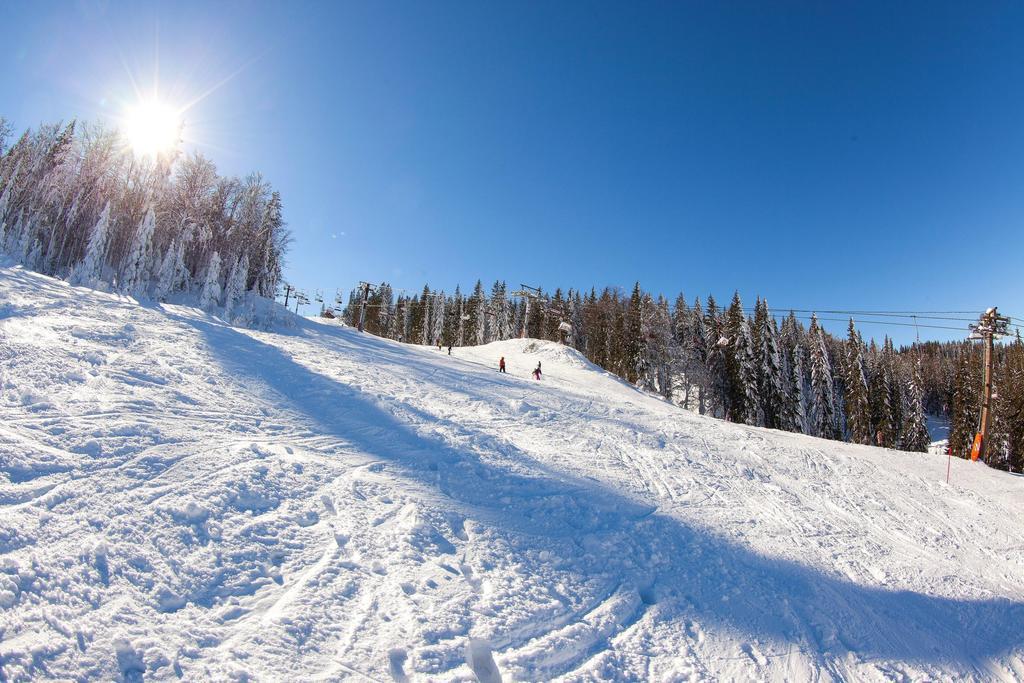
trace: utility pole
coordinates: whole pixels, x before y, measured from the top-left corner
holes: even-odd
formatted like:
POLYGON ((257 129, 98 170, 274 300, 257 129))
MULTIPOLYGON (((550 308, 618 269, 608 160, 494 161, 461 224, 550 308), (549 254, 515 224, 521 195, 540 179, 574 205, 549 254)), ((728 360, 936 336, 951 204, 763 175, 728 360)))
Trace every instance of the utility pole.
POLYGON ((358 331, 363 332, 364 328, 366 308, 369 296, 371 291, 375 291, 375 287, 369 283, 361 281, 360 286, 362 292, 360 312, 358 326, 358 331))
POLYGON ((541 289, 538 287, 532 287, 524 284, 520 284, 521 289, 510 293, 513 296, 525 297, 525 307, 523 319, 523 324, 520 337, 525 339, 529 320, 530 299, 536 299, 539 301, 541 297, 541 289))
POLYGON ((987 435, 990 419, 991 405, 993 390, 992 386, 994 338, 1005 336, 1008 332, 1009 317, 998 315, 997 307, 992 307, 980 316, 978 323, 969 326, 972 332, 970 339, 981 339, 984 343, 984 378, 979 429, 975 437, 971 455, 972 460, 981 459, 987 463, 987 435))

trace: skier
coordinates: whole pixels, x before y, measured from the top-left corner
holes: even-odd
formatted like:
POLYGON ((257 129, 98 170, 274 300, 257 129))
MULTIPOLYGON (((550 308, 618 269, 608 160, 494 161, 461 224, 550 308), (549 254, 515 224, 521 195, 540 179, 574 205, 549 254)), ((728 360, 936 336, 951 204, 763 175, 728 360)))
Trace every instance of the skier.
POLYGON ((542 375, 541 368, 541 364, 539 361, 537 366, 533 372, 533 374, 536 380, 540 380, 542 375))
POLYGON ((447 349, 449 357, 452 353, 452 344, 449 344, 447 349))
POLYGON ((502 373, 506 373, 506 366, 505 359, 503 356, 500 358, 499 365, 499 372, 502 373))

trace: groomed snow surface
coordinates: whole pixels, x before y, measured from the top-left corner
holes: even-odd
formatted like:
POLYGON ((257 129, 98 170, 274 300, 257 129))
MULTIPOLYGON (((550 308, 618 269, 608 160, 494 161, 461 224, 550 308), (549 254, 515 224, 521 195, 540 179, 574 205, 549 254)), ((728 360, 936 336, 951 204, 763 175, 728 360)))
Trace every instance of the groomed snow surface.
POLYGON ((848 445, 705 419, 636 391, 563 347, 522 339, 445 352, 384 341, 337 325, 297 319, 292 327, 267 333, 234 328, 191 308, 150 304, 79 288, 13 267, 0 273, 0 679, 377 680, 831 680, 1024 679, 1024 479, 955 459, 946 485, 947 458, 848 445), (529 377, 542 360, 543 380, 529 377), (495 372, 503 354, 510 372, 495 372))

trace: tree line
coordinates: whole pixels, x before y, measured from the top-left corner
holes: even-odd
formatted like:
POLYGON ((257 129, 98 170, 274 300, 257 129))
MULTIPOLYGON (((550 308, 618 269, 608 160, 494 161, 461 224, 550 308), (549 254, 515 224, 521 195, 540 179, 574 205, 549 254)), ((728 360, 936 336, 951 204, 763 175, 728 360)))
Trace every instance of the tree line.
MULTIPOLYGON (((495 282, 488 292, 479 280, 470 294, 437 292, 426 285, 418 295, 397 294, 387 282, 373 289, 365 309, 365 329, 372 334, 414 344, 475 345, 521 336, 562 342, 580 351, 593 363, 635 385, 697 412, 746 424, 871 445, 923 452, 929 446, 926 412, 950 420, 952 454, 965 458, 977 425, 981 387, 981 348, 968 342, 943 344, 931 341, 897 349, 890 339, 865 342, 851 318, 845 338, 831 336, 813 314, 806 326, 792 311, 782 318, 772 313, 766 300, 758 299, 752 309, 744 308, 738 292, 724 308, 711 296, 690 302, 681 294, 672 302, 644 291, 638 283, 628 295, 616 289, 555 291, 531 302, 510 296, 506 283, 495 282)), ((989 465, 1020 472, 1024 467, 1024 346, 1019 338, 998 348, 997 383, 1000 389, 989 447, 989 465)), ((341 315, 350 324, 357 324, 363 295, 354 289, 341 315)))
POLYGON ((213 163, 200 154, 182 155, 178 150, 152 158, 138 158, 117 131, 100 125, 76 123, 43 125, 12 140, 10 126, 0 118, 0 252, 31 269, 79 284, 160 300, 176 295, 191 297, 198 305, 242 322, 250 315, 253 297, 273 298, 281 277, 284 256, 289 240, 279 195, 258 173, 242 178, 219 176, 213 163))

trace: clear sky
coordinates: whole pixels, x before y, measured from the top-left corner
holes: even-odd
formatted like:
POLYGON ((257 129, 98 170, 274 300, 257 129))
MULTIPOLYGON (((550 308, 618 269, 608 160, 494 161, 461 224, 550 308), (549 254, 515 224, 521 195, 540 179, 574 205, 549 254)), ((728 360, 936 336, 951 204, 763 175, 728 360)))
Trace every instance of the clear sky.
MULTIPOLYGON (((5 27, 0 45, 0 111, 17 129, 68 118, 109 119, 159 78, 160 96, 179 105, 200 98, 185 114, 187 147, 202 150, 226 174, 261 171, 281 193, 294 239, 285 275, 303 288, 348 289, 360 280, 387 281, 402 289, 470 287, 477 278, 569 288, 640 283, 650 291, 727 299, 737 287, 748 305, 760 294, 774 307, 887 310, 978 310, 994 304, 1011 315, 1024 314, 1024 5, 1009 2, 793 3, 733 2, 616 3, 364 2, 7 2, 0 9, 5 27)), ((891 332, 900 342, 913 339, 913 329, 869 325, 864 336, 891 332)), ((959 332, 921 329, 922 337, 959 338, 959 332)))

